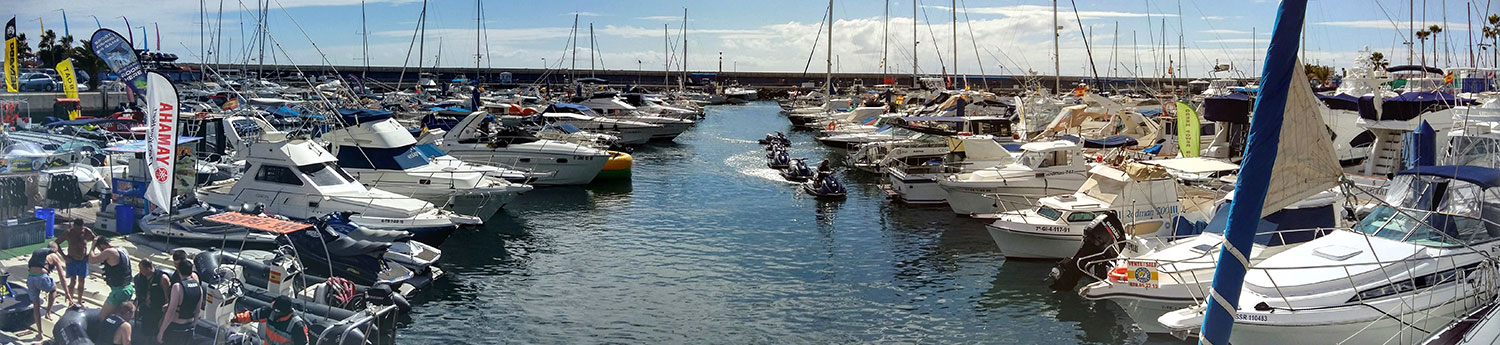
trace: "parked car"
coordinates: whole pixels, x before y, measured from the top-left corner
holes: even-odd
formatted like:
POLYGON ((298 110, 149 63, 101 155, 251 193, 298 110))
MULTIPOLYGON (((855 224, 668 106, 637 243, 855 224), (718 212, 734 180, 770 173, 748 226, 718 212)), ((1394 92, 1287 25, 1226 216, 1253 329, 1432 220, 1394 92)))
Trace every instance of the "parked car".
POLYGON ((58 82, 49 75, 42 73, 26 73, 21 75, 19 81, 20 87, 20 91, 25 92, 51 92, 58 91, 58 82))

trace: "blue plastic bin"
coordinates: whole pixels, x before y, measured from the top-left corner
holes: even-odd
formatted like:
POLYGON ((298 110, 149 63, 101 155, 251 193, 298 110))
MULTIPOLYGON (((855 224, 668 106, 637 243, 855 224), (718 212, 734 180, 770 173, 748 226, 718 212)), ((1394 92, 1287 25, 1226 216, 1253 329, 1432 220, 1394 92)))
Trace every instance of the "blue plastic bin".
POLYGON ((55 214, 56 210, 49 208, 41 208, 34 211, 34 216, 45 221, 44 229, 45 229, 45 238, 54 238, 55 214))
POLYGON ((136 220, 135 207, 131 205, 123 204, 116 204, 115 209, 115 219, 116 231, 122 235, 133 233, 136 220))

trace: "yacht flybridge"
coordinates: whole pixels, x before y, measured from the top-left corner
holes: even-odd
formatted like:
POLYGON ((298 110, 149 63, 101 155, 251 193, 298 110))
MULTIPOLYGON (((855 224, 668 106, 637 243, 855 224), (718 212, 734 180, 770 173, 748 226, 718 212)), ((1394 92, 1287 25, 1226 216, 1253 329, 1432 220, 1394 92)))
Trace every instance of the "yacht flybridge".
MULTIPOLYGON (((1234 344, 1285 344, 1317 339, 1350 344, 1418 343, 1451 321, 1494 300, 1497 290, 1494 253, 1500 252, 1500 226, 1494 222, 1500 209, 1500 171, 1483 166, 1422 166, 1397 173, 1382 203, 1350 230, 1340 230, 1263 259, 1246 273, 1231 340, 1234 344)), ((1173 311, 1157 319, 1168 330, 1186 332, 1197 328, 1204 316, 1201 306, 1173 311)))
POLYGON ((388 111, 362 109, 354 110, 347 109, 340 111, 346 127, 322 135, 322 139, 328 143, 341 165, 358 180, 368 186, 427 201, 458 213, 479 217, 489 217, 520 194, 533 189, 529 185, 513 183, 500 176, 489 176, 487 171, 463 168, 434 162, 434 158, 445 156, 430 144, 418 144, 407 129, 396 122, 388 111))
POLYGON ((437 208, 433 204, 384 190, 367 188, 341 167, 334 155, 312 141, 298 139, 278 142, 260 142, 248 145, 247 169, 243 177, 218 182, 199 189, 197 195, 200 200, 221 207, 244 205, 264 205, 264 212, 294 219, 311 219, 335 212, 356 212, 350 219, 353 223, 370 228, 409 231, 420 241, 431 244, 440 244, 460 225, 480 224, 481 220, 477 217, 461 215, 437 208))
POLYGON ((474 112, 462 120, 450 131, 439 133, 431 132, 421 138, 418 142, 429 142, 453 156, 465 161, 492 164, 546 174, 535 178, 531 185, 572 185, 587 184, 595 178, 610 158, 610 154, 604 150, 558 141, 540 139, 511 127, 501 127, 495 117, 484 112, 474 112))

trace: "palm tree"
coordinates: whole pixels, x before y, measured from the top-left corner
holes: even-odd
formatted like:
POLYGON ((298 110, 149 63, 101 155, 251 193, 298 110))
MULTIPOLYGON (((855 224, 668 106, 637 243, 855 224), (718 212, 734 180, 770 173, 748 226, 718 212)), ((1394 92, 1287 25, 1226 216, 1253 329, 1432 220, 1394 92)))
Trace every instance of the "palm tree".
POLYGON ((1382 70, 1388 66, 1389 62, 1385 60, 1383 53, 1379 52, 1372 52, 1370 58, 1371 64, 1373 68, 1382 70))
POLYGON ((1434 42, 1434 60, 1433 62, 1435 66, 1439 59, 1440 54, 1438 53, 1439 47, 1437 40, 1437 35, 1443 31, 1443 28, 1437 25, 1431 25, 1427 30, 1431 36, 1434 42))
POLYGON ((1426 67, 1425 54, 1425 43, 1431 33, 1425 29, 1416 32, 1415 35, 1417 39, 1421 41, 1421 53, 1420 57, 1419 64, 1426 67))
POLYGON ((1495 47, 1500 44, 1500 14, 1492 14, 1487 17, 1488 26, 1490 30, 1490 35, 1486 37, 1491 38, 1491 49, 1493 61, 1492 67, 1500 66, 1500 48, 1495 47))

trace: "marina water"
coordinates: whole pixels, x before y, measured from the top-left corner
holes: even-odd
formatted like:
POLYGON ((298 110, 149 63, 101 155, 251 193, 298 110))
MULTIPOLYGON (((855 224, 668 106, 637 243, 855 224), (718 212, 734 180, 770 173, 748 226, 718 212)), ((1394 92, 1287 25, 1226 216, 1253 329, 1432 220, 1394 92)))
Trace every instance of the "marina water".
POLYGON ((807 157, 809 166, 826 157, 841 166, 842 154, 814 143, 810 132, 793 132, 774 102, 758 102, 743 106, 708 107, 706 119, 672 143, 656 144, 636 149, 633 181, 538 189, 520 197, 478 230, 463 230, 448 240, 440 266, 450 274, 416 296, 417 307, 400 332, 400 342, 413 344, 504 343, 531 344, 627 343, 822 344, 847 343, 1118 344, 1175 342, 1171 338, 1145 337, 1113 302, 1084 300, 1074 292, 1052 293, 1044 280, 1053 262, 1008 262, 985 232, 982 222, 953 215, 947 207, 911 207, 888 202, 872 174, 842 170, 838 173, 850 190, 847 201, 817 202, 764 166, 764 149, 754 141, 771 131, 789 132, 792 157, 807 157))

